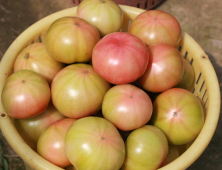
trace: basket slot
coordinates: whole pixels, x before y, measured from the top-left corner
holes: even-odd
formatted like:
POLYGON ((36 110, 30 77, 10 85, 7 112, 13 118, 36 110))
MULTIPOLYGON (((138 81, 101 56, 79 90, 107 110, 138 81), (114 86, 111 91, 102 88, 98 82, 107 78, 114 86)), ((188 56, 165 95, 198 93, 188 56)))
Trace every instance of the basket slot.
POLYGON ((194 58, 191 58, 190 63, 190 65, 192 65, 194 60, 192 59, 194 58))
POLYGON ((205 94, 206 96, 207 89, 205 89, 204 93, 201 100, 204 100, 205 94))
POLYGON ((187 59, 188 52, 186 50, 185 56, 184 54, 184 59, 187 59))
POLYGON ((201 72, 200 72, 198 77, 196 81, 196 83, 197 85, 202 74, 201 72))
POLYGON ((199 90, 200 93, 202 89, 205 83, 205 82, 204 80, 199 90))
POLYGON ((147 6, 149 1, 147 2, 148 1, 143 1, 137 4, 137 6, 138 8, 147 9, 147 6))
POLYGON ((206 82, 204 77, 202 73, 200 72, 197 78, 195 85, 195 89, 196 89, 194 93, 195 93, 195 94, 200 100, 203 107, 205 107, 206 103, 208 97, 207 92, 206 82))

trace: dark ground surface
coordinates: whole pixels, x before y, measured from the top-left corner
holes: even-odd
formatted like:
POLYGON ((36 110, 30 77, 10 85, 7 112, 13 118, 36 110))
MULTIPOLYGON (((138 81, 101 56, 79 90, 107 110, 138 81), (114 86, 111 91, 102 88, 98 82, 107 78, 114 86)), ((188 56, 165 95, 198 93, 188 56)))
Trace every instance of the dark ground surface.
MULTIPOLYGON (((183 0, 185 1, 177 0, 167 0, 156 8, 167 12, 175 16, 181 24, 182 29, 191 35, 205 51, 208 54, 217 74, 221 89, 222 83, 222 9, 222 1, 214 0, 183 0)), ((48 15, 63 9, 71 7, 75 5, 72 0, 47 0, 43 1, 39 0, 0 0, 0 60, 7 49, 16 37, 28 27, 40 19, 48 15)), ((188 168, 188 170, 218 170, 222 169, 222 120, 220 119, 216 131, 209 145, 204 152, 195 163, 188 168)), ((6 149, 3 151, 5 157, 9 163, 9 169, 14 170, 23 170, 25 169, 22 161, 18 155, 11 149, 1 134, 0 139, 2 146, 6 149)))

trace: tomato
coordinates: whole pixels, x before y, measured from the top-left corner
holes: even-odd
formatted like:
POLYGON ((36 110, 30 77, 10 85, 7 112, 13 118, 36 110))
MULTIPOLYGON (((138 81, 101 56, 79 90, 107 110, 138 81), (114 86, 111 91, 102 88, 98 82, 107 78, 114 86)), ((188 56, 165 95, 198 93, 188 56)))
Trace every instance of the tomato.
POLYGON ((15 61, 14 66, 14 70, 15 72, 19 70, 26 69, 31 70, 42 75, 48 82, 50 84, 55 76, 64 66, 64 64, 56 61, 50 57, 45 48, 45 45, 42 43, 34 43, 25 48, 18 56, 15 61))
POLYGON ((47 107, 49 103, 51 94, 49 85, 45 78, 40 75, 39 74, 29 70, 21 70, 12 74, 6 81, 2 90, 1 101, 2 99, 2 104, 5 110, 10 117, 14 118, 23 119, 33 117, 39 114, 44 111, 47 107))
POLYGON ((36 150, 37 144, 38 139, 42 131, 49 125, 53 123, 58 120, 65 118, 60 112, 56 109, 55 108, 51 102, 50 103, 45 111, 34 117, 25 119, 13 119, 13 122, 15 127, 20 135, 24 140, 32 149, 36 150))
POLYGON ((179 157, 179 151, 177 147, 178 146, 173 145, 169 145, 168 148, 168 152, 167 156, 163 162, 162 163, 160 167, 158 168, 160 168, 170 163, 179 157))
POLYGON ((125 154, 125 146, 124 142, 115 126, 104 118, 96 117, 86 117, 79 119, 68 129, 65 140, 66 150, 66 154, 71 163, 79 170, 119 170, 124 160, 125 154))
POLYGON ((192 66, 190 64, 188 60, 184 59, 183 58, 184 64, 184 72, 183 76, 181 80, 175 87, 187 89, 187 90, 192 91, 193 89, 193 84, 195 79, 194 78, 195 74, 194 76, 194 71, 192 66))
POLYGON ((159 128, 164 132, 170 144, 175 145, 182 145, 187 143, 193 140, 198 134, 202 128, 204 124, 204 114, 202 106, 198 98, 192 93, 184 89, 178 88, 172 88, 160 94, 156 99, 153 104, 153 113, 151 118, 150 123, 159 128))
POLYGON ((116 32, 108 35, 103 38, 98 42, 93 50, 92 57, 92 61, 93 67, 98 74, 107 81, 113 84, 123 84, 130 83, 134 81, 140 77, 146 70, 149 59, 149 54, 147 49, 144 43, 140 39, 133 35, 128 33, 120 32, 116 32))
POLYGON ((91 65, 85 64, 73 64, 66 67, 59 72, 55 77, 52 83, 51 89, 52 93, 52 101, 54 105, 61 113, 67 117, 74 118, 79 118, 91 115, 95 113, 101 109, 104 96, 110 87, 110 84, 107 82, 96 73, 91 65))
POLYGON ((167 44, 157 44, 149 47, 150 57, 149 63, 145 72, 138 80, 138 81, 143 88, 148 91, 156 93, 162 92, 175 86, 180 82, 183 76, 184 72, 184 65, 182 57, 179 51, 175 48, 167 44))
POLYGON ((166 157, 168 152, 168 144, 167 139, 163 132, 158 128, 154 126, 150 125, 146 125, 142 127, 135 130, 131 132, 126 141, 126 156, 122 167, 121 170, 155 170, 159 167, 162 162, 166 157))
POLYGON ((44 158, 50 162, 60 167, 65 167, 71 164, 66 155, 65 150, 65 137, 68 129, 76 120, 77 119, 65 118, 63 119, 61 119, 49 125, 41 134, 38 140, 37 145, 37 153, 44 158))
POLYGON ((143 12, 136 17, 132 22, 129 28, 129 33, 135 35, 141 39, 148 46, 149 46, 160 43, 165 43, 175 47, 178 47, 179 43, 181 39, 182 32, 181 27, 179 23, 175 17, 170 14, 163 11, 155 10, 149 10, 144 12, 143 12))
POLYGON ((113 87, 106 93, 102 106, 102 111, 104 118, 108 120, 112 123, 119 129, 125 131, 129 131, 141 127, 147 123, 150 120, 152 113, 153 108, 152 103, 150 98, 144 91, 137 87, 133 85, 129 84, 125 84, 123 85, 117 85, 113 87))
POLYGON ((115 2, 111 0, 85 0, 81 2, 77 8, 77 10, 76 15, 79 17, 84 19, 96 27, 102 37, 108 34, 113 32, 117 32, 121 30, 123 21, 123 13, 121 9, 116 2, 115 2))
POLYGON ((86 21, 85 20, 78 17, 62 17, 53 22, 49 28, 47 32, 45 43, 45 46, 47 51, 51 57, 55 60, 63 63, 70 64, 76 62, 86 62, 90 60, 92 55, 92 51, 96 43, 100 40, 100 36, 99 33, 96 28, 86 21))

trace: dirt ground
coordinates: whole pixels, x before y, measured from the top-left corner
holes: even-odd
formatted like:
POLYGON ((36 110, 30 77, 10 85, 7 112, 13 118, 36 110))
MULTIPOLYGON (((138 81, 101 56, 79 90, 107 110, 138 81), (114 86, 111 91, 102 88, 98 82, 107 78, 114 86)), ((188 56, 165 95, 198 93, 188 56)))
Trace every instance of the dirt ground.
MULTIPOLYGON (((222 1, 214 0, 199 0, 197 1, 193 0, 166 0, 154 9, 164 10, 165 11, 175 16, 180 23, 183 30, 193 37, 208 55, 214 67, 219 80, 220 88, 222 87, 222 9, 222 1)), ((77 5, 71 0, 47 0, 43 1, 39 0, 0 0, 0 59, 2 58, 5 52, 10 45, 24 30, 37 21, 50 14, 77 5)), ((220 118, 214 135, 209 145, 201 156, 187 170, 217 170, 222 169, 222 119, 220 118)), ((1 151, 8 162, 10 170, 25 170, 23 162, 20 158, 10 147, 0 132, 1 151)))

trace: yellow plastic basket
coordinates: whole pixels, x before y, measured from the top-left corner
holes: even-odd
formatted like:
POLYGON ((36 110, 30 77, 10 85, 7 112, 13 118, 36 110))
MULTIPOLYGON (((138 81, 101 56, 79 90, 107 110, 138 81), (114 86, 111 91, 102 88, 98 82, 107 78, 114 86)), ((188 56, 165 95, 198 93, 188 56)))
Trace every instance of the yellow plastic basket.
MULTIPOLYGON (((195 81, 193 93, 199 98, 204 108, 206 117, 204 125, 199 135, 186 151, 181 156, 171 163, 160 169, 163 170, 183 170, 190 166, 202 153, 208 145, 214 133, 218 122, 220 111, 220 90, 217 77, 213 67, 208 57, 196 41, 185 32, 183 32, 183 36, 180 45, 180 53, 189 61, 193 68, 195 73, 195 81)), ((14 62, 18 54, 28 45, 33 42, 44 41, 45 32, 52 22, 61 17, 66 16, 75 16, 77 7, 73 7, 53 14, 42 19, 28 28, 13 42, 4 55, 0 64, 0 95, 1 95, 3 86, 5 81, 12 72, 14 62)), ((48 162, 31 149, 20 136, 13 125, 10 118, 4 110, 0 101, 0 126, 3 134, 10 145, 14 150, 24 161, 27 164, 34 169, 39 170, 60 170, 62 169, 48 162)), ((127 31, 130 21, 134 19, 139 14, 145 10, 143 10, 138 8, 121 5, 124 15, 124 21, 122 31, 127 31)))

